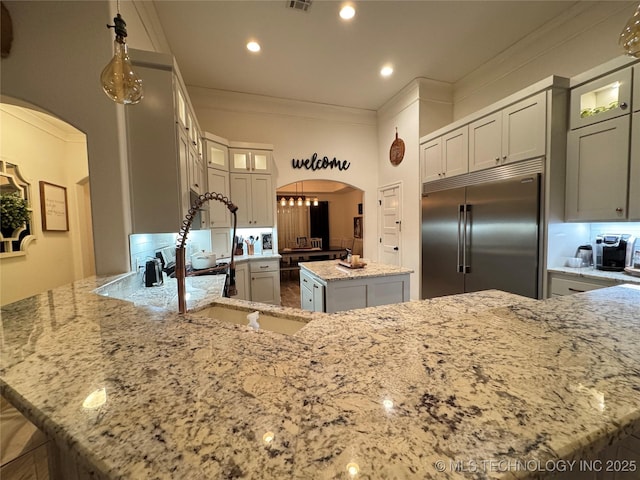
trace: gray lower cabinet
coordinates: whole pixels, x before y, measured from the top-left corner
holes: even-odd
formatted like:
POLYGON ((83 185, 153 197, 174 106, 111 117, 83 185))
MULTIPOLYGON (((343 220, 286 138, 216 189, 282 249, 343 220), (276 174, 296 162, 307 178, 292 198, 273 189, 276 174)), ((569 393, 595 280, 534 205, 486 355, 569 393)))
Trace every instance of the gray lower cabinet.
POLYGON ((396 275, 387 275, 372 277, 365 277, 327 281, 301 268, 300 275, 301 306, 303 310, 331 313, 348 310, 403 302, 409 300, 410 285, 409 280, 409 273, 396 275))
POLYGON ((550 296, 554 297, 575 294, 597 289, 611 287, 617 285, 618 283, 614 281, 609 281, 605 279, 595 279, 580 277, 573 275, 554 273, 549 273, 550 289, 550 296))
POLYGON ((280 281, 279 260, 276 258, 263 258, 257 257, 254 259, 246 260, 236 263, 236 286, 238 294, 231 298, 242 300, 246 300, 277 305, 281 305, 280 290, 280 281))
POLYGON ((280 284, 279 259, 264 260, 250 260, 249 265, 251 284, 251 301, 271 304, 276 305, 280 305, 281 301, 280 296, 280 284))
POLYGON ((301 269, 300 274, 300 284, 301 306, 303 310, 318 312, 325 312, 325 288, 323 284, 313 276, 301 269))

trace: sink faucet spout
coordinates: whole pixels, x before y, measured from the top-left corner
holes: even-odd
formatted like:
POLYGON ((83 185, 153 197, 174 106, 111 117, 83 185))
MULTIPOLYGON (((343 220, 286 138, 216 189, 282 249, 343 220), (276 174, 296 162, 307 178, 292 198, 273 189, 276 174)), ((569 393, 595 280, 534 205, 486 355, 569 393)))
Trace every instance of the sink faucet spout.
POLYGON ((185 286, 186 270, 185 247, 186 240, 194 218, 204 203, 211 200, 215 200, 225 204, 226 206, 233 215, 233 233, 231 243, 231 256, 225 283, 225 295, 232 296, 237 294, 235 282, 235 274, 234 247, 233 240, 236 236, 237 214, 238 207, 234 204, 225 196, 221 194, 213 192, 208 192, 199 196, 193 203, 184 219, 176 241, 176 276, 178 292, 178 309, 181 314, 186 313, 187 309, 186 304, 186 295, 185 286))

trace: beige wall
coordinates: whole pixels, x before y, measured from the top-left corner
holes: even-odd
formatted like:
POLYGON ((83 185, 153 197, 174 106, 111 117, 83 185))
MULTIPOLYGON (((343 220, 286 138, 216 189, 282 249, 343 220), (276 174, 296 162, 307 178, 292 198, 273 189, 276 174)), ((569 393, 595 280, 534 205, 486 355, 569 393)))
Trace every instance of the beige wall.
POLYGON ((69 135, 44 122, 39 118, 22 109, 9 107, 0 111, 0 140, 2 147, 0 154, 3 160, 18 165, 21 173, 31 185, 32 232, 37 239, 29 244, 26 255, 0 259, 0 304, 6 304, 84 277, 80 244, 80 228, 85 219, 79 217, 79 204, 85 200, 77 197, 77 184, 88 175, 85 137, 79 132, 75 135, 69 135), (40 209, 39 180, 66 187, 69 219, 69 232, 43 231, 40 209))
POLYGON ((99 87, 99 75, 112 56, 113 33, 108 31, 105 26, 114 16, 110 3, 99 1, 91 2, 5 1, 13 22, 14 39, 10 56, 2 59, 0 88, 3 96, 27 102, 62 119, 86 134, 91 187, 95 238, 96 269, 100 274, 128 272, 128 235, 130 231, 126 170, 126 153, 121 147, 123 106, 117 105, 107 98, 99 87))
MULTIPOLYGON (((372 111, 316 104, 308 102, 290 101, 255 95, 242 94, 195 87, 187 87, 201 128, 229 140, 266 143, 273 144, 275 165, 274 188, 303 180, 333 180, 349 184, 365 192, 363 201, 365 212, 376 212, 377 170, 377 144, 376 113, 372 111), (347 171, 294 169, 291 165, 292 158, 303 159, 311 157, 314 152, 321 156, 350 161, 350 167, 347 171)), ((376 242, 373 236, 365 239, 364 255, 370 258, 376 257, 376 242)), ((366 214, 364 220, 364 231, 375 232, 377 224, 375 215, 366 214)))

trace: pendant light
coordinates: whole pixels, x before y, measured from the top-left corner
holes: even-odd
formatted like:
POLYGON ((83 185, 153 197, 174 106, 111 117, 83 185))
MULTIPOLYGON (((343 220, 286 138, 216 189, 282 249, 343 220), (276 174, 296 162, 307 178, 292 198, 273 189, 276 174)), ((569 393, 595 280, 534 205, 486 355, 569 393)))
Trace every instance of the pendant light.
POLYGON ((107 28, 114 28, 115 32, 114 49, 114 56, 103 70, 100 78, 103 90, 107 96, 117 103, 124 104, 137 104, 143 97, 142 81, 134 71, 128 55, 128 48, 125 41, 125 37, 127 36, 126 23, 119 13, 119 1, 117 5, 118 12, 114 20, 114 25, 107 25, 107 28))
POLYGON ((303 204, 303 200, 301 196, 298 196, 298 186, 296 181, 296 188, 297 204, 298 206, 302 206, 303 204))
POLYGON ((313 201, 313 206, 318 206, 318 199, 316 196, 313 201))
POLYGON ((628 21, 620 35, 619 44, 623 47, 627 54, 636 58, 640 58, 640 3, 635 12, 628 21))
POLYGON ((285 197, 281 197, 280 201, 280 205, 283 207, 285 207, 287 202, 286 203, 286 199, 285 197))
POLYGON ((295 205, 295 201, 293 197, 290 197, 289 200, 289 206, 292 207, 295 205))

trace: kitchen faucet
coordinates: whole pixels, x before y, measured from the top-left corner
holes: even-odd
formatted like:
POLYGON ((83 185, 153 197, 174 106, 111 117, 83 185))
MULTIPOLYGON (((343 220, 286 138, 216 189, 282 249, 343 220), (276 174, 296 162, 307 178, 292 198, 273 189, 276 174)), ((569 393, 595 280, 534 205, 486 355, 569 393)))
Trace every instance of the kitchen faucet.
POLYGON ((222 194, 212 192, 208 192, 199 196, 194 202, 182 223, 176 242, 176 271, 175 275, 177 280, 178 294, 178 305, 179 313, 183 314, 187 312, 186 303, 185 281, 186 275, 185 244, 194 218, 204 203, 211 200, 215 200, 225 204, 229 210, 233 215, 233 232, 231 250, 231 255, 227 277, 228 284, 225 284, 225 289, 228 296, 238 295, 235 282, 235 268, 234 255, 235 245, 233 245, 233 240, 236 236, 237 214, 238 207, 222 194))

